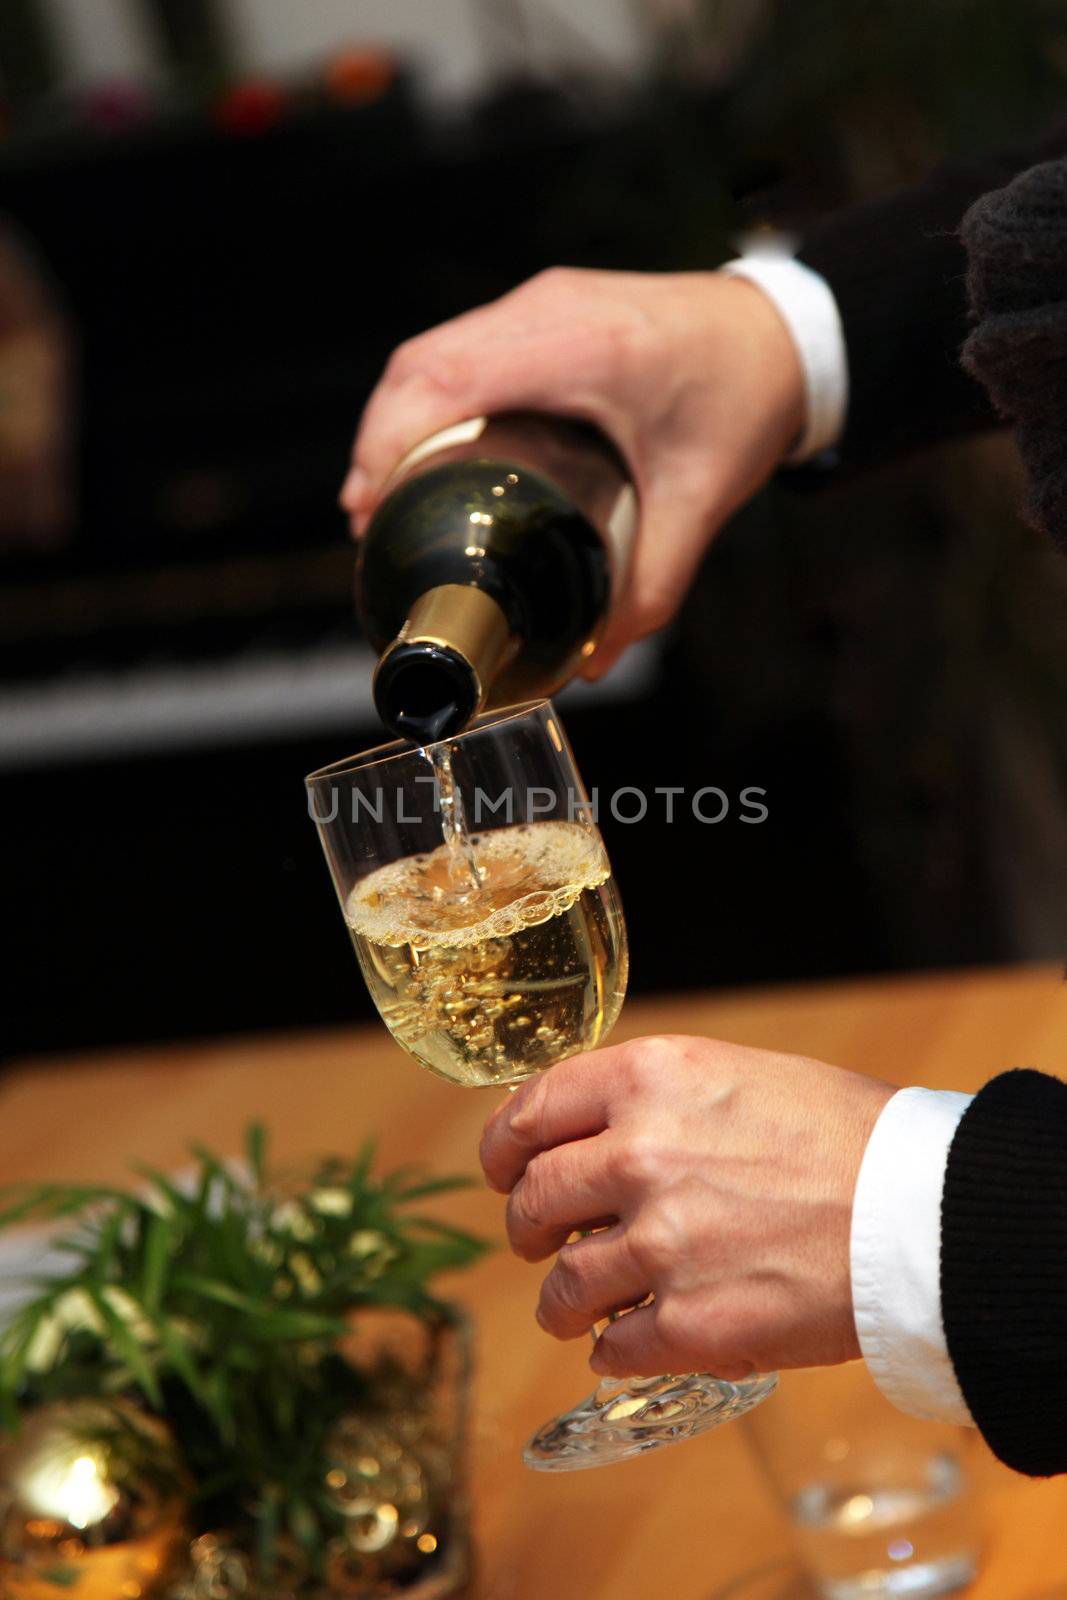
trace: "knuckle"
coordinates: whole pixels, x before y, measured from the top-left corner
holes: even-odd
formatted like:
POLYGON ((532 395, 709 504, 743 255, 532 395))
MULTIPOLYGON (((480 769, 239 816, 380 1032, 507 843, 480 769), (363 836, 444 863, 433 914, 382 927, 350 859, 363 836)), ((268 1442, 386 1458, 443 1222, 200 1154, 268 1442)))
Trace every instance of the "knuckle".
POLYGON ((466 354, 456 351, 447 352, 434 349, 421 363, 417 376, 426 388, 433 390, 444 396, 462 396, 470 392, 475 385, 478 375, 478 365, 466 354))
POLYGON ((640 1270, 648 1275, 651 1282, 653 1273, 658 1267, 660 1258, 658 1235, 648 1216, 642 1215, 630 1225, 627 1231, 627 1243, 633 1260, 640 1270))
POLYGON ((618 1143, 612 1151, 609 1166, 611 1179, 626 1189, 642 1190, 655 1183, 663 1168, 662 1154, 658 1141, 648 1135, 635 1133, 618 1143))
POLYGON ((676 1054, 676 1045, 666 1036, 653 1035, 629 1042, 625 1047, 621 1065, 621 1072, 629 1092, 638 1094, 655 1093, 676 1054))
POLYGON ((673 1063, 678 1051, 678 1040, 668 1035, 650 1035, 641 1041, 640 1059, 644 1070, 654 1083, 661 1081, 663 1071, 673 1063))
POLYGON ((599 324, 600 357, 606 381, 609 385, 626 384, 636 378, 647 382, 649 366, 649 353, 654 347, 652 331, 648 318, 625 307, 616 307, 613 315, 599 324))
POLYGON ((707 452, 701 444, 698 448, 690 448, 673 452, 669 462, 669 487, 671 499, 688 517, 699 522, 709 508, 719 500, 723 492, 722 471, 713 453, 707 452))
POLYGON ((394 350, 385 369, 385 381, 391 385, 415 384, 448 394, 470 383, 471 363, 461 352, 444 348, 441 339, 430 334, 405 341, 394 350))
POLYGON ((683 1207, 675 1196, 669 1193, 658 1196, 654 1203, 647 1205, 632 1227, 632 1247, 638 1259, 658 1276, 671 1271, 683 1255, 686 1229, 683 1207))
POLYGON ((539 271, 526 281, 521 287, 525 290, 567 291, 575 286, 582 275, 580 269, 558 264, 554 264, 539 271))
POLYGON ((389 381, 402 381, 411 375, 421 364, 421 354, 419 342, 416 338, 403 341, 393 350, 387 361, 384 376, 389 381))
POLYGON ((643 1068, 643 1050, 644 1040, 632 1040, 623 1045, 615 1068, 614 1083, 628 1097, 641 1092, 646 1085, 647 1078, 643 1068))
POLYGON ((668 624, 674 614, 675 606, 675 595, 657 592, 651 594, 639 596, 633 608, 633 624, 638 636, 644 636, 657 632, 668 624))

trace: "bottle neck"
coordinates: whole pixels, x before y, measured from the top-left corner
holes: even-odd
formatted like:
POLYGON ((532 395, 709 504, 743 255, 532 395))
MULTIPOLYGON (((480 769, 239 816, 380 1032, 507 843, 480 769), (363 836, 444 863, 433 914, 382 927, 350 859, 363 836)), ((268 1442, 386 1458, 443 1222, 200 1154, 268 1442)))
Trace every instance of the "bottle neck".
POLYGON ((380 717, 395 734, 423 745, 458 734, 485 705, 495 677, 513 653, 517 642, 500 605, 483 590, 470 585, 448 584, 429 589, 416 600, 399 634, 381 656, 374 677, 374 698, 380 717))

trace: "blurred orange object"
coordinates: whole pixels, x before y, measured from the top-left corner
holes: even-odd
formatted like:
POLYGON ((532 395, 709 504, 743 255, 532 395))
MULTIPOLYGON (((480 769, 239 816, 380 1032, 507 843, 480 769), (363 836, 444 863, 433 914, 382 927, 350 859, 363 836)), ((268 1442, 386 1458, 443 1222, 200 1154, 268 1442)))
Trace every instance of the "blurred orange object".
POLYGON ((369 103, 380 99, 396 81, 397 65, 393 57, 381 50, 364 48, 347 50, 334 58, 325 71, 325 83, 331 97, 349 103, 369 103))
POLYGON ((45 550, 60 547, 72 532, 76 506, 75 434, 76 428, 73 334, 57 288, 33 246, 5 219, 0 219, 0 550, 23 547, 45 550))
POLYGON ((240 136, 255 136, 267 131, 278 123, 284 114, 287 102, 283 89, 275 83, 267 80, 250 80, 235 85, 226 92, 217 104, 215 114, 217 123, 229 133, 240 136))

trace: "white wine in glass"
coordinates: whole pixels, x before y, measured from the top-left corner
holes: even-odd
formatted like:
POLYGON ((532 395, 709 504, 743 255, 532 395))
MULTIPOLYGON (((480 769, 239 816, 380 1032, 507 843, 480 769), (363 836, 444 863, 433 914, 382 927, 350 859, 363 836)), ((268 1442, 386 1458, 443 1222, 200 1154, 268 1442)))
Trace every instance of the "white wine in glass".
MULTIPOLYGON (((400 741, 315 773, 308 779, 309 801, 356 953, 373 1000, 395 1040, 428 1070, 466 1086, 508 1086, 604 1042, 622 1007, 628 970, 625 922, 607 855, 556 712, 547 701, 485 715, 464 734, 424 749, 400 741)), ((705 1374, 604 1381, 586 1401, 538 1430, 523 1456, 537 1470, 571 1470, 612 1462, 703 1431, 750 1409, 774 1389, 774 1375, 731 1383, 705 1374)))
POLYGON ((460 1083, 477 1086, 514 1083, 560 1059, 599 1045, 618 1017, 626 985, 627 958, 625 924, 606 854, 596 833, 574 821, 549 820, 498 828, 469 840, 473 876, 454 874, 449 845, 381 867, 355 885, 344 911, 359 962, 378 1010, 396 1040, 429 1070, 460 1083))

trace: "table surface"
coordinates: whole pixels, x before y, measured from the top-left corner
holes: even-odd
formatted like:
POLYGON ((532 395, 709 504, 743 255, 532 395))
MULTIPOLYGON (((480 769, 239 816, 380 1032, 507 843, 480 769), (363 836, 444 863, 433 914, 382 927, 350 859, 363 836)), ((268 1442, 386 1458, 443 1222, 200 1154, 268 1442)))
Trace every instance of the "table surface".
MULTIPOLYGON (((539 1273, 501 1249, 453 1285, 474 1313, 479 1341, 471 1472, 481 1600, 654 1600, 712 1600, 746 1593, 738 1579, 789 1559, 790 1531, 759 1471, 744 1423, 605 1471, 546 1477, 526 1472, 518 1448, 533 1426, 592 1387, 581 1344, 556 1345, 532 1320, 539 1273)), ((246 1122, 261 1117, 271 1129, 275 1154, 287 1160, 354 1148, 371 1132, 379 1136, 382 1163, 418 1160, 448 1172, 474 1169, 477 1135, 495 1096, 462 1091, 417 1070, 380 1027, 169 1046, 14 1064, 0 1082, 0 1172, 4 1179, 114 1180, 133 1159, 178 1167, 194 1139, 237 1154, 246 1122)), ((1010 1065, 1067 1068, 1067 987, 1054 967, 1032 967, 630 1002, 614 1037, 669 1031, 708 1035, 810 1055, 899 1082, 971 1089, 1010 1065)), ((970 1592, 974 1600, 1042 1600, 1067 1587, 1067 1478, 1035 1483, 1013 1475, 977 1451, 986 1538, 982 1575, 970 1592)), ((481 1189, 448 1199, 447 1215, 500 1237, 503 1202, 481 1189)))

